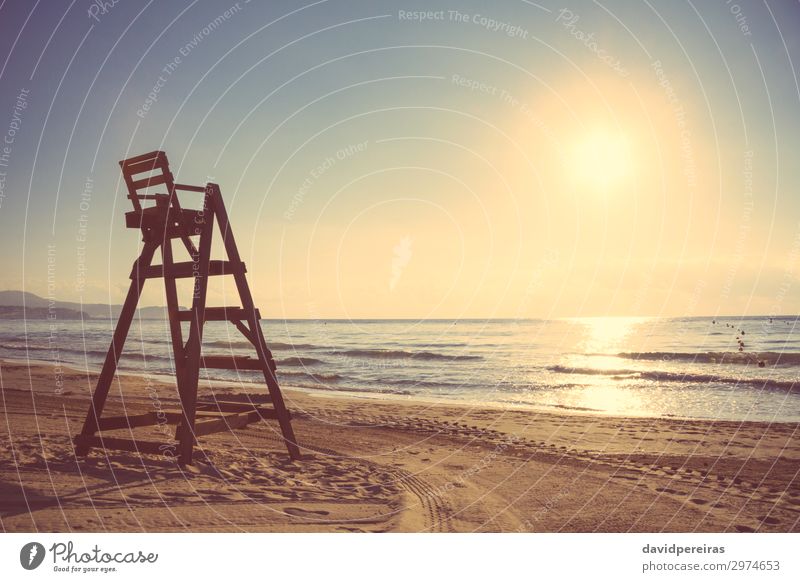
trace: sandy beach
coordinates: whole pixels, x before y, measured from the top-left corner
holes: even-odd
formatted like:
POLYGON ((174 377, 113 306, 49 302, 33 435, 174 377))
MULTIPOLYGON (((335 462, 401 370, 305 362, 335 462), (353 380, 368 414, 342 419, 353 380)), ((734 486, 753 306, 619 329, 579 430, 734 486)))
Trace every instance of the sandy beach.
MULTIPOLYGON (((4 361, 0 366, 3 423, 0 450, 0 516, 3 531, 131 531, 514 532, 790 532, 800 530, 800 425, 792 423, 720 422, 678 419, 622 418, 584 414, 432 404, 415 400, 359 398, 284 389, 305 458, 291 463, 276 433, 276 423, 266 421, 200 438, 194 465, 183 469, 166 457, 94 450, 86 460, 75 457, 70 437, 80 430, 96 375, 38 364, 4 361)), ((112 389, 106 414, 178 409, 173 386, 134 376, 122 376, 112 389)), ((232 401, 247 398, 242 386, 202 388, 201 393, 232 401)), ((136 429, 137 438, 170 440, 166 430, 136 429)))

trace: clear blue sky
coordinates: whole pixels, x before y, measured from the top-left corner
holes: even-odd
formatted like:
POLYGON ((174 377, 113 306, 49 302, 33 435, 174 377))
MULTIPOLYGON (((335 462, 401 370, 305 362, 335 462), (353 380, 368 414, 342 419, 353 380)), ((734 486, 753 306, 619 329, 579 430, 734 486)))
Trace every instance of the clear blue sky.
MULTIPOLYGON (((420 317, 642 315, 796 313, 800 310, 800 89, 800 5, 797 1, 739 2, 469 2, 138 2, 123 0, 101 11, 93 2, 7 2, 0 3, 0 133, 12 140, 0 162, 0 242, 4 251, 0 288, 23 289, 65 300, 120 302, 139 241, 136 231, 124 230, 123 213, 127 209, 117 161, 155 148, 167 150, 179 181, 202 184, 210 177, 222 186, 258 304, 273 317, 420 317)), ((145 303, 160 304, 161 288, 148 286, 145 303)), ((212 289, 211 301, 222 301, 231 286, 212 289)))

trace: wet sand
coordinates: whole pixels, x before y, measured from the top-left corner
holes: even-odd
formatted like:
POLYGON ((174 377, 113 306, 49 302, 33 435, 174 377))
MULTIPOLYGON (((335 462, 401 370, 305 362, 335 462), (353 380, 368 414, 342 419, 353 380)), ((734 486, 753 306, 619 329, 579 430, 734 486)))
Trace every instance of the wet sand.
MULTIPOLYGON (((630 418, 437 404, 417 401, 346 397, 335 393, 320 395, 283 388, 305 458, 290 462, 272 420, 253 424, 245 428, 201 437, 193 466, 182 468, 163 456, 94 450, 87 458, 75 458, 71 440, 83 422, 97 375, 45 365, 1 361, 0 522, 3 531, 206 531, 617 532, 791 532, 800 530, 800 424, 630 418)), ((124 376, 112 388, 105 415, 178 409, 174 385, 136 376, 124 376)), ((236 400, 265 393, 259 386, 203 385, 200 395, 236 400)), ((156 428, 134 429, 138 439, 170 441, 173 432, 156 428)), ((115 431, 114 436, 131 437, 127 431, 115 431)))

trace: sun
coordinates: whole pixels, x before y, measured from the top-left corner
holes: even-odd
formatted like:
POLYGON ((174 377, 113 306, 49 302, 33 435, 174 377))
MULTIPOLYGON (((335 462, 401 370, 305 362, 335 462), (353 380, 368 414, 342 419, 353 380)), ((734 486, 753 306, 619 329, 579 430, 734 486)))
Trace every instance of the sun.
POLYGON ((577 139, 572 149, 568 171, 577 186, 594 190, 607 191, 612 188, 620 185, 631 176, 633 168, 631 147, 628 138, 622 133, 606 130, 597 130, 577 139))

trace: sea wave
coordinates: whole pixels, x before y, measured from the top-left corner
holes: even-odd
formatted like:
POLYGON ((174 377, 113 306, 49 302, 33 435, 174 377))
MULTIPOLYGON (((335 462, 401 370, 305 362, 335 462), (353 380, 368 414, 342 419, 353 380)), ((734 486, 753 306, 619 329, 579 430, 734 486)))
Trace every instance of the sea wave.
POLYGON ((270 350, 288 350, 311 349, 322 349, 326 346, 321 346, 313 344, 303 343, 295 343, 273 342, 268 341, 267 344, 270 350))
POLYGON ((546 368, 552 372, 579 375, 599 375, 621 380, 632 379, 640 379, 653 381, 676 382, 695 384, 720 383, 741 386, 751 386, 755 388, 780 390, 791 392, 800 392, 800 382, 781 380, 750 378, 740 378, 709 374, 680 373, 657 371, 644 371, 621 369, 575 368, 567 366, 557 365, 546 368))
POLYGON ((449 347, 460 348, 466 347, 471 344, 463 342, 441 343, 419 342, 408 344, 417 347, 426 347, 445 348, 449 347))
MULTIPOLYGON (((203 344, 212 347, 220 347, 237 349, 246 348, 254 348, 250 341, 242 340, 214 340, 203 344)), ((324 346, 318 346, 313 344, 299 343, 294 344, 281 342, 267 342, 267 345, 270 350, 288 350, 311 349, 320 349, 324 346)))
POLYGON ((296 371, 285 371, 278 369, 278 377, 286 379, 290 382, 296 379, 308 379, 320 382, 339 382, 344 378, 340 375, 335 373, 311 373, 296 371))
POLYGON ((423 351, 417 352, 413 352, 401 350, 361 349, 350 349, 352 350, 333 351, 334 355, 362 358, 383 359, 406 359, 429 360, 444 360, 448 361, 477 360, 483 359, 482 356, 474 355, 453 355, 436 352, 423 351))
POLYGON ((617 357, 628 359, 639 360, 683 361, 696 363, 741 364, 757 364, 762 361, 766 366, 781 365, 793 366, 800 365, 800 353, 792 352, 731 352, 703 352, 699 353, 683 352, 625 352, 617 354, 617 357))
POLYGON ((332 392, 347 394, 365 394, 374 396, 379 395, 412 396, 412 392, 405 390, 381 389, 370 387, 365 388, 358 386, 326 386, 315 383, 299 382, 292 382, 291 386, 294 388, 303 388, 315 390, 326 390, 332 392))
POLYGON ((31 350, 33 351, 40 350, 38 351, 45 350, 57 349, 57 346, 53 346, 29 344, 17 342, 13 343, 4 343, 0 344, 0 349, 18 351, 24 351, 31 350))
MULTIPOLYGON (((70 361, 69 355, 80 356, 74 360, 79 361, 86 357, 91 358, 103 358, 107 356, 107 350, 91 349, 69 348, 60 343, 51 346, 21 343, 11 344, 0 344, 0 350, 20 351, 31 352, 46 352, 58 355, 64 357, 65 361, 70 361)), ((162 356, 148 353, 134 348, 131 348, 123 351, 121 358, 123 360, 130 358, 137 358, 141 360, 148 360, 171 361, 170 356, 162 356)))
POLYGON ((443 380, 423 380, 415 378, 386 378, 376 383, 382 385, 388 385, 421 388, 429 388, 441 390, 452 390, 456 391, 463 390, 469 390, 485 388, 485 385, 474 384, 467 382, 458 382, 443 380))
POLYGON ((205 346, 214 347, 235 348, 233 349, 242 348, 252 348, 253 346, 251 342, 238 340, 234 341, 226 340, 215 340, 217 341, 205 342, 204 344, 205 346))
POLYGON ((324 363, 322 360, 314 358, 306 357, 291 357, 284 359, 276 361, 279 367, 285 366, 294 367, 294 366, 301 367, 316 365, 324 363))

